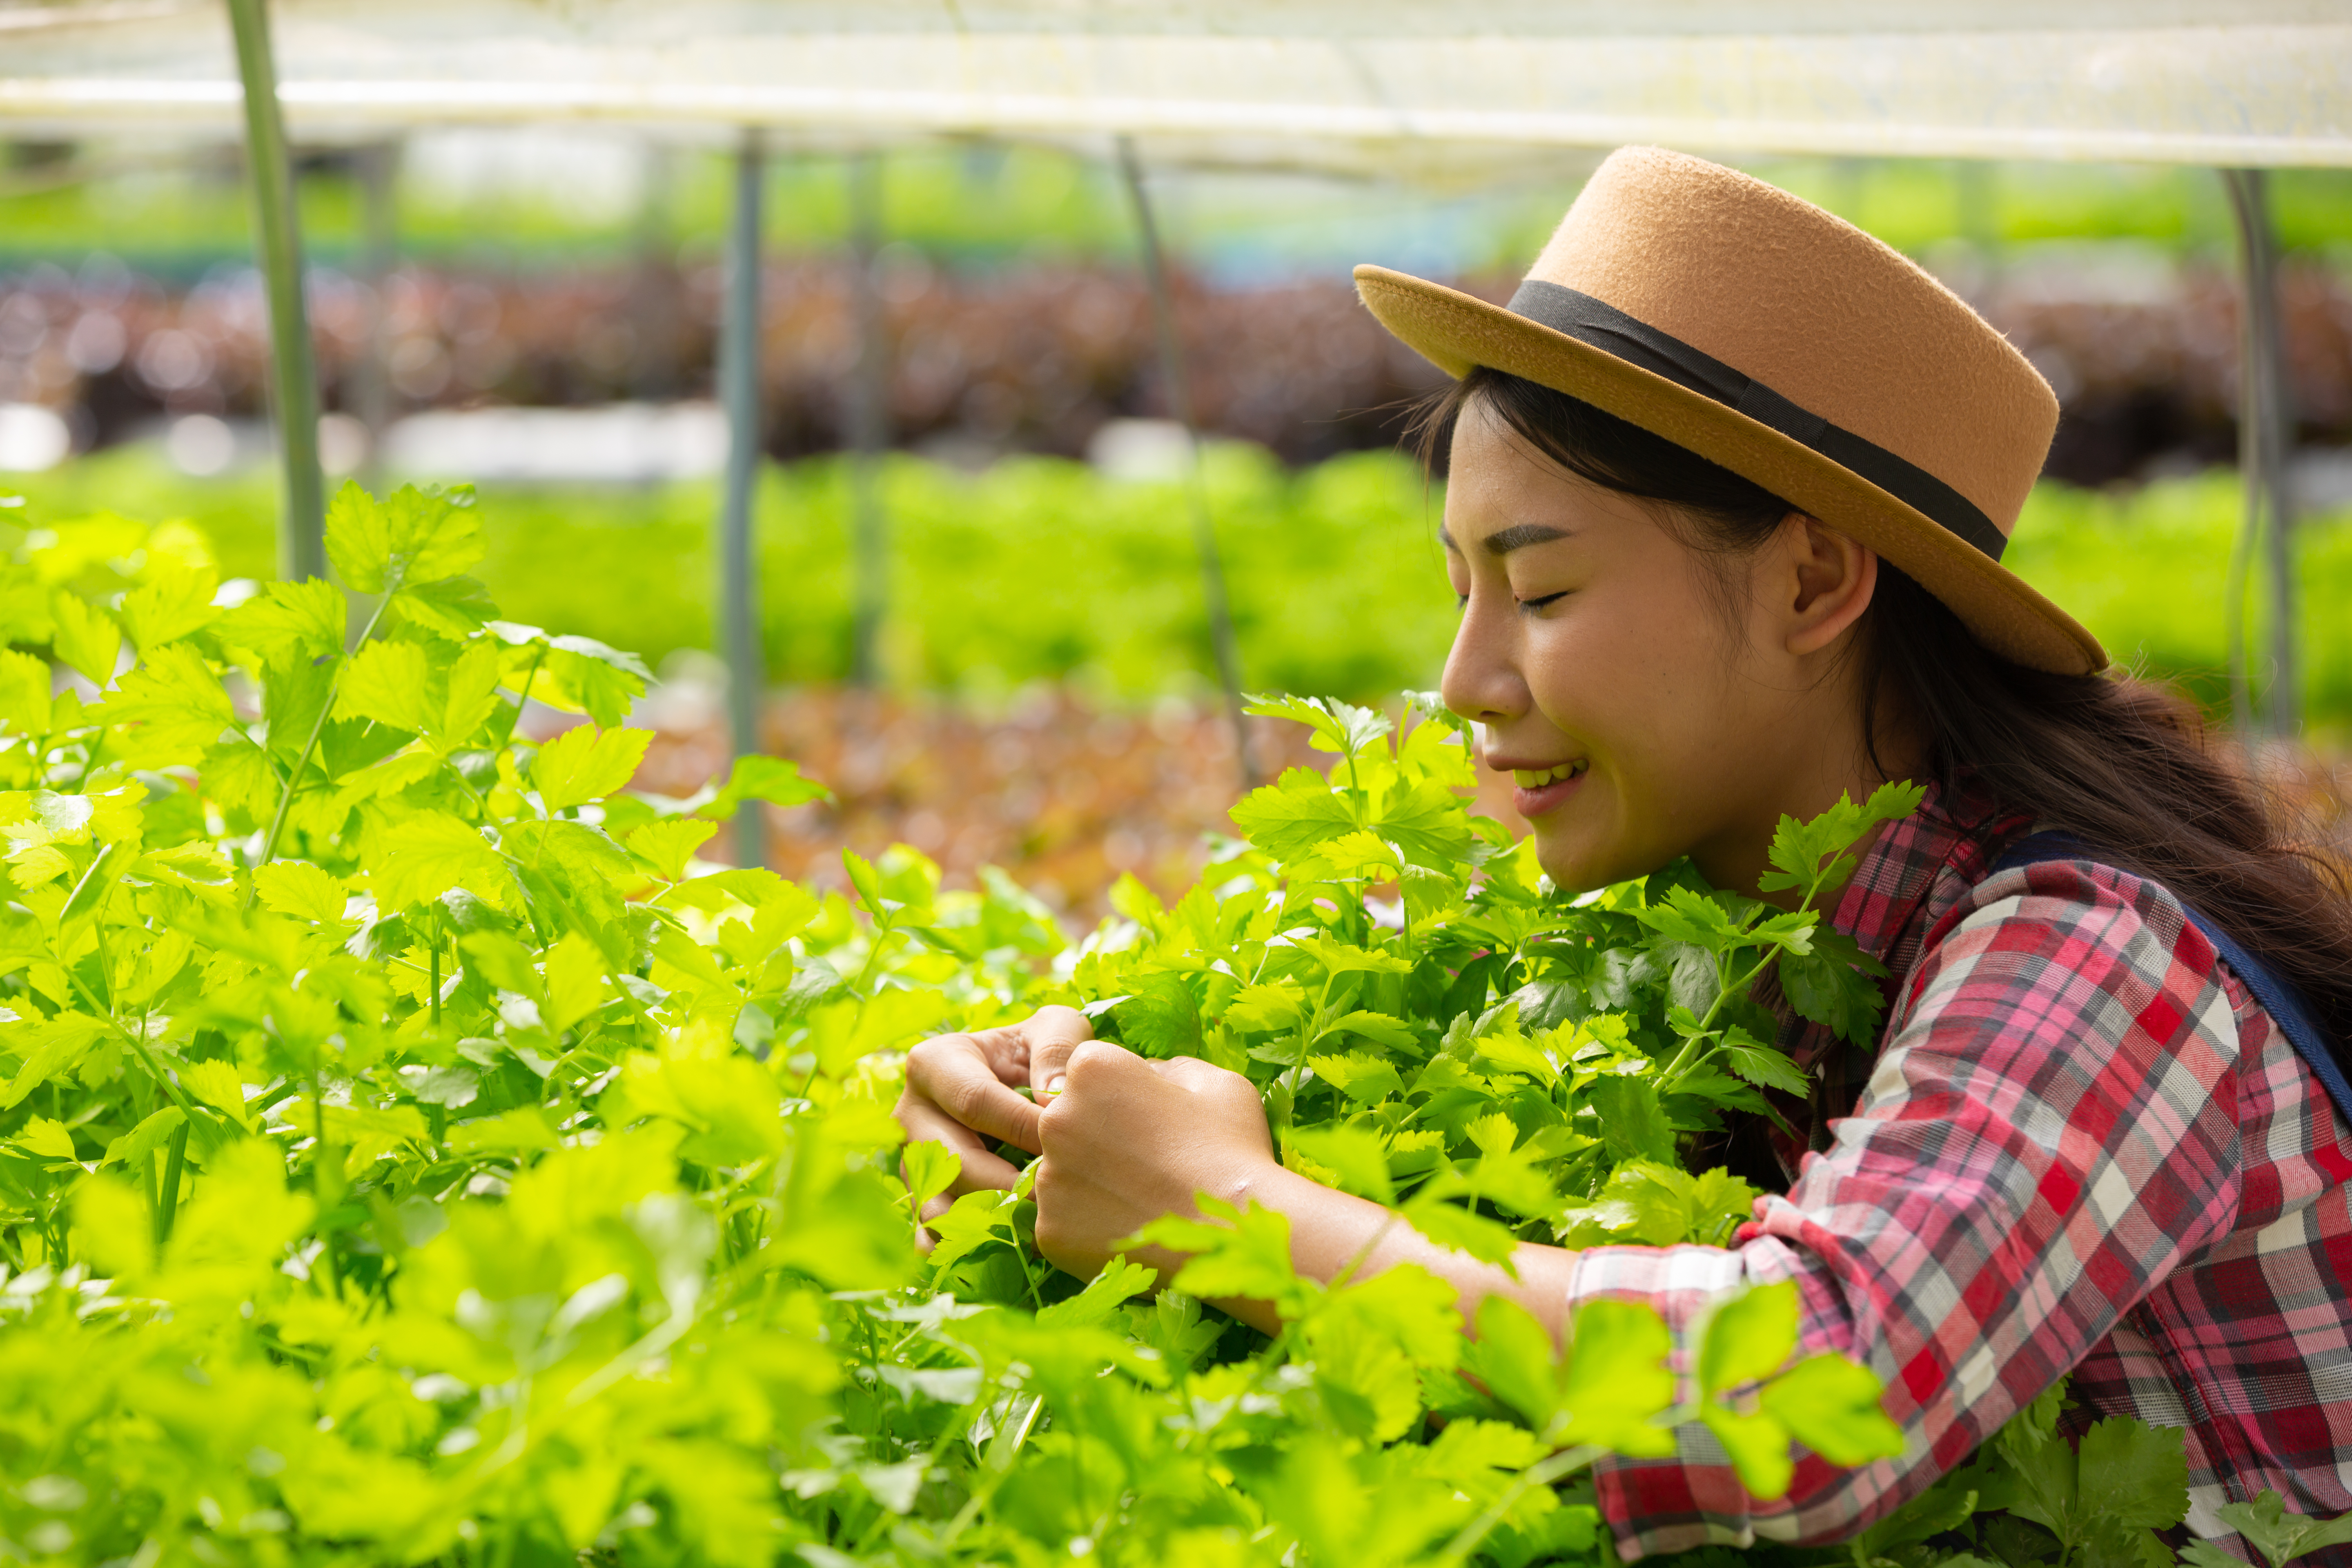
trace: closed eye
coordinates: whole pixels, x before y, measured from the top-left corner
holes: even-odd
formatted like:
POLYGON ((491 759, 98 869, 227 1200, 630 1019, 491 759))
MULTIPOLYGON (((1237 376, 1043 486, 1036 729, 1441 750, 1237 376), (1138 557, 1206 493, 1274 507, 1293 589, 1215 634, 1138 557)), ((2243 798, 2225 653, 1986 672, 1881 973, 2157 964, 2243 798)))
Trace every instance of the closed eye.
POLYGON ((1533 611, 1539 610, 1557 601, 1568 597, 1568 590, 1531 598, 1526 598, 1517 601, 1523 611, 1533 611))

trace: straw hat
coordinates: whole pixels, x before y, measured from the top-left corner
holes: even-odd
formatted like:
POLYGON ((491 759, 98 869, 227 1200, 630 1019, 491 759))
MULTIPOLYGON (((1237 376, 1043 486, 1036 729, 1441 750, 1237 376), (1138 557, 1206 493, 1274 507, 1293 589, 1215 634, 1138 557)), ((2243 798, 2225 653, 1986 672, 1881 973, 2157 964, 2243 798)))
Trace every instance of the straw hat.
POLYGON ((1982 644, 2017 663, 2060 673, 2096 673, 2108 660, 2095 637, 1999 561, 2049 447, 2059 412, 2053 393, 2023 356, 1959 299, 1899 253, 1822 209, 1726 167, 1660 149, 1636 146, 1613 153, 1587 184, 1507 307, 1375 266, 1354 272, 1365 305, 1398 338, 1455 377, 1484 365, 1572 395, 1738 473, 1875 551, 1950 606, 1982 644))

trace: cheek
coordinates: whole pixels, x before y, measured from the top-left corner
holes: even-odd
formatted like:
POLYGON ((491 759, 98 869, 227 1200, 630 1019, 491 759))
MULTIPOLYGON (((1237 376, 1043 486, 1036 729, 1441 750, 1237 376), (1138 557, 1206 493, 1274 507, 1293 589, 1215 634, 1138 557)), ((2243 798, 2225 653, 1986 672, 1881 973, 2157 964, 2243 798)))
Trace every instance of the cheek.
POLYGON ((1714 644, 1693 633, 1681 616, 1639 599, 1596 600, 1569 614, 1530 627, 1528 685, 1538 705, 1565 731, 1593 750, 1596 763, 1618 768, 1633 766, 1662 750, 1674 751, 1707 734, 1719 715, 1722 664, 1714 644))
POLYGON ((1737 698, 1714 621, 1693 618, 1690 607, 1633 600, 1584 606, 1586 612, 1541 626, 1530 638, 1529 690, 1538 709, 1592 756, 1591 783, 1565 811, 1542 825, 1539 851, 1548 870, 1564 885, 1589 887, 1644 873, 1687 852, 1712 822, 1729 781, 1727 760, 1743 751, 1749 715, 1737 698))

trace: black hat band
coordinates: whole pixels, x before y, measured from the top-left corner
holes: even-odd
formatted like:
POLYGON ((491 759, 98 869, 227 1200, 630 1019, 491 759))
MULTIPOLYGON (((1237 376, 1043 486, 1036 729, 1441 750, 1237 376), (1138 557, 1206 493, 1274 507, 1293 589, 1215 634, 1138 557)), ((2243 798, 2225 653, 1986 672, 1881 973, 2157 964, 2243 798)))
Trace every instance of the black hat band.
POLYGON ((1805 409, 1760 383, 1671 335, 1656 330, 1594 297, 1562 286, 1529 278, 1520 285, 1507 306, 1513 312, 1570 336, 1742 413, 1826 458, 1908 505, 1998 562, 2008 541, 1979 507, 1937 477, 1899 456, 1805 409))

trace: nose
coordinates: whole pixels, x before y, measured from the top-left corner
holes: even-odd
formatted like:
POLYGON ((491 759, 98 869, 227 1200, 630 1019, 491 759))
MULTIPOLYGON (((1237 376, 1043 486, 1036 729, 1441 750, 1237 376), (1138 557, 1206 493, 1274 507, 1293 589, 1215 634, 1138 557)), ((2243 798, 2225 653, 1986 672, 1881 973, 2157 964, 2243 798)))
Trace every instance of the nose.
POLYGON ((1442 679, 1441 691, 1448 709, 1460 717, 1485 724, 1503 722, 1526 712, 1530 699, 1518 666, 1517 638, 1507 614, 1498 616, 1491 606, 1491 596, 1474 591, 1457 628, 1442 679))

